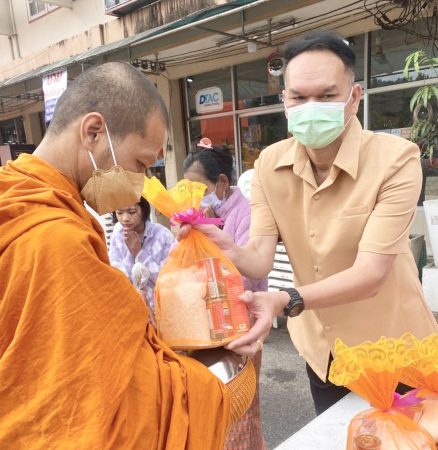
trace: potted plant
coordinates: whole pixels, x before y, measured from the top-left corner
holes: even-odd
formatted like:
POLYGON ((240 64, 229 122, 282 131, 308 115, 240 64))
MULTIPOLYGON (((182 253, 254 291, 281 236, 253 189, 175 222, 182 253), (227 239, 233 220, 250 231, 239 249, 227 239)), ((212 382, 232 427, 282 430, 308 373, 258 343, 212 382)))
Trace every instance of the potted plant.
MULTIPOLYGON (((435 261, 438 262, 438 255, 435 250, 438 246, 438 238, 435 221, 431 219, 435 217, 434 206, 423 203, 425 192, 426 177, 429 171, 433 171, 438 165, 438 84, 424 84, 415 91, 410 101, 410 109, 413 115, 413 122, 410 139, 420 147, 423 175, 423 185, 419 205, 425 205, 426 218, 435 261)), ((418 50, 408 55, 405 61, 404 76, 408 80, 412 74, 416 80, 426 80, 425 70, 431 73, 433 77, 438 77, 438 58, 432 57, 424 50, 418 50)), ((421 278, 422 268, 426 262, 424 235, 411 235, 411 246, 421 278)))
MULTIPOLYGON (((430 167, 438 167, 438 120, 437 116, 438 108, 438 85, 434 84, 425 84, 416 90, 410 101, 410 109, 413 114, 413 124, 410 139, 420 147, 421 155, 422 159, 427 159, 430 167)), ((419 50, 408 55, 405 61, 404 76, 408 80, 410 77, 410 71, 413 70, 417 80, 425 79, 424 73, 424 69, 428 69, 433 73, 435 77, 438 77, 438 58, 432 57, 424 50, 419 50)))

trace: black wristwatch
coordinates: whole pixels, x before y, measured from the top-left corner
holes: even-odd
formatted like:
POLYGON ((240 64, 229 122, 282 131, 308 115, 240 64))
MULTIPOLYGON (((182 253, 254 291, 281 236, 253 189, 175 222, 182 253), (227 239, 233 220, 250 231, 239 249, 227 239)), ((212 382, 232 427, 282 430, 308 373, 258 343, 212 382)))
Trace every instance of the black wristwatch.
POLYGON ((284 312, 284 316, 289 317, 295 317, 302 313, 305 308, 304 301, 303 299, 297 290, 293 288, 281 288, 278 290, 283 291, 288 293, 290 297, 288 304, 284 307, 283 312, 284 312))

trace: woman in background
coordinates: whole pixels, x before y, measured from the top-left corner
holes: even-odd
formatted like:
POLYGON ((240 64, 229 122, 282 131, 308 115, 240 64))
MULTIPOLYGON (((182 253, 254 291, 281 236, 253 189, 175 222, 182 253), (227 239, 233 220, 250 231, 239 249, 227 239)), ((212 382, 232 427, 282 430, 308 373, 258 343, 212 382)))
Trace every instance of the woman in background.
MULTIPOLYGON (((224 222, 223 229, 234 241, 238 245, 243 245, 247 242, 250 224, 250 203, 237 186, 231 186, 233 179, 233 158, 227 147, 213 147, 211 141, 207 138, 202 138, 195 150, 188 155, 183 164, 184 178, 205 184, 207 188, 201 204, 206 216, 222 218, 224 222)), ((261 363, 261 350, 253 359, 257 374, 257 387, 255 397, 249 409, 238 423, 229 432, 224 450, 262 450, 266 448, 263 436, 261 423, 259 397, 259 375, 261 363)), ((256 291, 267 291, 267 278, 259 279, 250 279, 244 278, 244 286, 246 290, 256 291)))
POLYGON ((125 208, 115 211, 114 218, 117 222, 111 237, 109 252, 111 265, 121 270, 134 282, 135 276, 133 269, 135 263, 142 263, 143 285, 142 291, 149 306, 154 312, 154 289, 158 274, 168 256, 170 248, 174 242, 174 238, 171 232, 162 225, 150 222, 150 204, 142 197, 140 202, 125 208))

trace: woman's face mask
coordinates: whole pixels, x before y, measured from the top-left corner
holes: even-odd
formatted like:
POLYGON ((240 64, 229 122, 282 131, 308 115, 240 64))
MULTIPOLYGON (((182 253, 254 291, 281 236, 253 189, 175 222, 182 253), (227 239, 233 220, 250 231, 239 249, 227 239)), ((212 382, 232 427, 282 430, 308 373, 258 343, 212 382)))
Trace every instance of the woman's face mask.
POLYGON ((217 197, 216 190, 216 185, 214 190, 210 193, 204 196, 201 201, 201 207, 205 209, 205 208, 210 207, 215 211, 223 204, 223 200, 221 200, 217 197))
POLYGON ((307 147, 314 149, 324 148, 333 142, 341 135, 345 128, 345 109, 347 105, 352 97, 353 87, 346 102, 318 102, 310 101, 298 106, 287 108, 288 126, 288 131, 301 143, 307 147))
POLYGON ((100 215, 117 210, 139 202, 143 190, 144 180, 144 173, 138 173, 127 171, 117 164, 111 139, 106 124, 105 127, 114 164, 110 169, 106 170, 98 169, 93 156, 91 152, 88 152, 94 168, 92 175, 81 191, 82 196, 89 206, 93 209, 100 215))

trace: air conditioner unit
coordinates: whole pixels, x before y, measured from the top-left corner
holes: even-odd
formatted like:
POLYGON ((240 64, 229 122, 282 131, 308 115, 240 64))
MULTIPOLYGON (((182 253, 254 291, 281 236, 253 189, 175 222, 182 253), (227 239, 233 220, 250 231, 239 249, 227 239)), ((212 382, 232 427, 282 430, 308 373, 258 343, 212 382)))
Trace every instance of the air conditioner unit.
POLYGON ((121 16, 133 11, 141 8, 150 4, 158 2, 155 0, 104 0, 105 13, 111 15, 117 16, 121 16))

